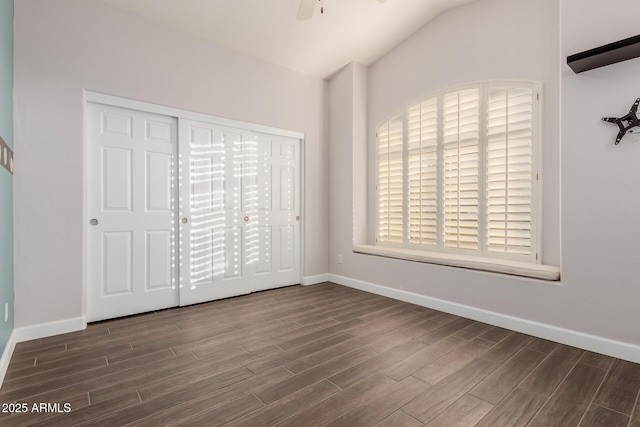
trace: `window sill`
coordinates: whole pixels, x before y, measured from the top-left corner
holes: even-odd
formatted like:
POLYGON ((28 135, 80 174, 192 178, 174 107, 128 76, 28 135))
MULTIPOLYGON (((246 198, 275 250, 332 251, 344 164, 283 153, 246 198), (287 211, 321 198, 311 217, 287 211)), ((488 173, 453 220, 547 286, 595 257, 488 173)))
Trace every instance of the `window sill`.
POLYGON ((385 247, 370 245, 358 245, 353 247, 353 251, 357 253, 373 255, 420 262, 456 267, 513 275, 545 280, 552 281, 560 281, 560 268, 555 266, 536 264, 514 261, 498 259, 494 259, 465 255, 430 252, 400 248, 385 247))

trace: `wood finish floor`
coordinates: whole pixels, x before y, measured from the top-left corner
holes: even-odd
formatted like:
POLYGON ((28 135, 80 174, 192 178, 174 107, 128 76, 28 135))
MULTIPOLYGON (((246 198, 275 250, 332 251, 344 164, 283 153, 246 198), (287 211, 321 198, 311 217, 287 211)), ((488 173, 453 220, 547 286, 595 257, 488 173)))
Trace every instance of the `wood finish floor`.
POLYGON ((84 331, 17 344, 0 395, 0 403, 39 403, 69 403, 71 413, 0 414, 1 426, 109 426, 130 425, 153 426, 178 424, 192 426, 447 426, 573 426, 640 427, 640 365, 562 345, 474 321, 329 283, 309 287, 295 286, 204 304, 92 324, 84 331))

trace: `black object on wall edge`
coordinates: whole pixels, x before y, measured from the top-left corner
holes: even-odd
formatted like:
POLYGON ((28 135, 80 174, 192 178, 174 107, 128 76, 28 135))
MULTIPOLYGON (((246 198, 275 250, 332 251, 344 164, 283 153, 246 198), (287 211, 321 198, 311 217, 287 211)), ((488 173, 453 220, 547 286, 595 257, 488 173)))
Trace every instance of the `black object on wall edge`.
POLYGON ((9 173, 13 174, 14 165, 13 164, 13 152, 2 138, 0 136, 0 166, 4 167, 9 173))
POLYGON ((621 140, 627 132, 631 133, 635 133, 640 132, 640 119, 637 115, 638 106, 640 105, 640 97, 634 103, 631 108, 628 114, 619 118, 613 117, 603 117, 602 120, 607 122, 616 124, 619 128, 619 132, 614 145, 618 145, 621 140))
POLYGON ((567 65, 576 73, 578 73, 635 58, 640 57, 640 35, 638 35, 602 46, 569 56, 567 58, 567 65))

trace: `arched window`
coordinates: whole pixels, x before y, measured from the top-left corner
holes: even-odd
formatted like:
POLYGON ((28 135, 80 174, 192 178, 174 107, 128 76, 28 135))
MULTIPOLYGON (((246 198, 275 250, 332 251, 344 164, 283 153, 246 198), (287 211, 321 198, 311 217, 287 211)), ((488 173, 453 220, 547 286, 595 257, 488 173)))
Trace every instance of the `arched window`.
POLYGON ((535 82, 493 81, 467 85, 436 92, 377 127, 377 229, 376 244, 381 245, 441 252, 460 253, 493 258, 503 258, 535 263, 540 261, 539 190, 540 174, 538 167, 541 149, 539 116, 541 84, 535 82))

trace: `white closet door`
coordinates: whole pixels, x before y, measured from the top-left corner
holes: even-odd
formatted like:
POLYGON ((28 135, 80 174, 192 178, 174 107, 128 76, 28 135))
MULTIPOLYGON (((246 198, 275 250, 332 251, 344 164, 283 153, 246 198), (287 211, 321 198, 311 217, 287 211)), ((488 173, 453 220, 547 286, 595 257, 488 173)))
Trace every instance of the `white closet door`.
POLYGON ((149 311, 178 305, 179 297, 176 285, 175 250, 175 156, 177 148, 177 120, 173 118, 99 104, 88 103, 87 188, 87 288, 87 320, 94 321, 149 311))
POLYGON ((247 132, 246 145, 248 163, 246 168, 244 185, 247 214, 250 220, 246 225, 246 249, 245 264, 251 265, 253 277, 252 290, 263 290, 300 283, 301 275, 301 186, 301 140, 255 132, 247 132))
POLYGON ((180 251, 180 304, 185 305, 249 293, 253 291, 300 283, 300 141, 298 140, 188 120, 180 119, 180 251))

